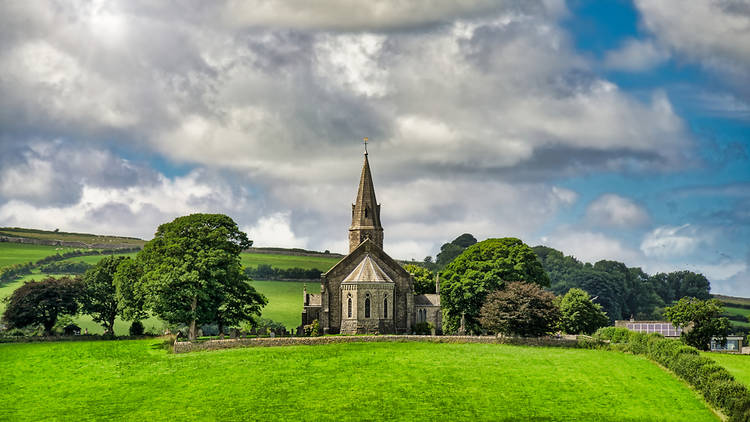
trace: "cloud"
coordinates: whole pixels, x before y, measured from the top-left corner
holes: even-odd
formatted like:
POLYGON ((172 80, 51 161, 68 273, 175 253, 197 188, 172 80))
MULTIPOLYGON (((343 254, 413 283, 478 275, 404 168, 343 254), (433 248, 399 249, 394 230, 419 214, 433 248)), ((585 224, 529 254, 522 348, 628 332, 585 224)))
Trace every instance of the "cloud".
POLYGON ((548 236, 542 238, 543 244, 562 251, 565 255, 569 255, 573 256, 580 261, 594 263, 600 260, 615 260, 623 262, 629 266, 640 266, 643 260, 643 256, 636 250, 631 249, 620 240, 598 232, 586 231, 578 230, 570 227, 559 229, 548 236))
POLYGON ((587 221, 599 226, 610 227, 635 227, 645 225, 649 220, 649 216, 645 209, 631 200, 615 194, 604 194, 590 203, 587 208, 586 215, 587 221))
POLYGON ((669 53, 656 45, 652 41, 644 40, 628 39, 616 50, 607 52, 604 61, 605 67, 609 69, 633 72, 639 72, 649 70, 661 64, 669 59, 669 53))
POLYGON ((256 247, 264 247, 307 248, 308 238, 298 238, 293 232, 291 228, 289 212, 279 212, 260 218, 255 225, 250 227, 245 230, 256 247))
POLYGON ((692 254, 698 251, 699 247, 706 245, 710 240, 706 234, 700 232, 698 228, 689 224, 679 226, 661 226, 646 234, 641 242, 640 249, 646 256, 665 259, 670 258, 682 258, 692 254))

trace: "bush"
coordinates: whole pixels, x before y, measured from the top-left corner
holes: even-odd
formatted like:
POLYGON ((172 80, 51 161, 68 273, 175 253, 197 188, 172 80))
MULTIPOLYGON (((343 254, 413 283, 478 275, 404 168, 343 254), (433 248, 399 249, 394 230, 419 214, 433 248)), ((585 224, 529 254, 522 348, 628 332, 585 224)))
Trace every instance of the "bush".
POLYGON ((414 327, 414 333, 418 335, 430 335, 432 332, 432 325, 428 322, 419 322, 421 323, 417 323, 414 327))
POLYGON ((130 336, 140 336, 144 334, 144 327, 143 323, 139 320, 134 320, 131 324, 129 331, 130 336))
POLYGON ((303 328, 305 336, 313 337, 320 336, 320 332, 319 323, 317 319, 315 319, 312 323, 312 324, 305 325, 303 328))

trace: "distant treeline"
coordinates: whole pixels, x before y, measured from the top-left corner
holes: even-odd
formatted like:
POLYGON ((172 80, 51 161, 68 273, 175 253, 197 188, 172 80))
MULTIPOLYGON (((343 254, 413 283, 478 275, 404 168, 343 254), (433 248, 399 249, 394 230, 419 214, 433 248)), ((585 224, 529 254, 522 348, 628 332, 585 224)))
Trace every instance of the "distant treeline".
POLYGON ((631 268, 620 262, 602 259, 594 264, 580 262, 572 256, 564 256, 562 252, 545 246, 537 246, 533 248, 551 279, 551 290, 558 295, 564 294, 571 288, 580 288, 588 292, 604 309, 611 320, 633 318, 640 319, 660 318, 662 309, 680 298, 687 296, 705 300, 709 298, 710 283, 704 275, 688 271, 679 271, 649 275, 640 268, 631 268))
POLYGON ((128 248, 126 249, 113 249, 91 250, 75 250, 59 253, 42 258, 34 262, 23 263, 11 265, 0 269, 0 283, 4 283, 13 280, 17 277, 30 274, 33 269, 41 267, 51 263, 60 261, 74 257, 97 255, 109 255, 133 252, 137 252, 141 248, 128 248))
POLYGON ((40 270, 42 273, 53 274, 82 274, 86 272, 86 271, 94 265, 90 264, 83 261, 77 262, 54 262, 40 266, 40 270))
POLYGON ((265 264, 260 264, 256 267, 248 267, 244 270, 248 276, 254 279, 265 280, 315 280, 320 278, 322 271, 317 269, 290 268, 286 269, 272 267, 271 265, 265 264))

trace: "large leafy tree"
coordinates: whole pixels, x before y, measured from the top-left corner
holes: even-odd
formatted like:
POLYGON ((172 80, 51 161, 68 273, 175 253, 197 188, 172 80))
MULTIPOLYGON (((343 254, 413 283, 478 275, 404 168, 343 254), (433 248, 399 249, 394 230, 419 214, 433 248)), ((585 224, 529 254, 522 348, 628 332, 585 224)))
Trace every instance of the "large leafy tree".
POLYGON ((520 282, 508 283, 503 289, 490 293, 480 311, 480 321, 483 328, 492 332, 509 335, 530 336, 540 336, 553 332, 558 324, 560 317, 560 310, 556 303, 556 297, 550 292, 544 290, 539 285, 520 282))
POLYGON ((726 338, 730 327, 728 319, 720 316, 723 311, 720 300, 714 299, 703 300, 694 298, 683 297, 676 304, 665 309, 664 314, 665 318, 677 326, 684 327, 682 338, 685 343, 701 350, 709 350, 711 337, 726 338))
POLYGON ((230 217, 219 214, 192 214, 161 225, 152 240, 147 243, 137 258, 143 269, 143 279, 142 286, 146 308, 165 321, 176 324, 183 323, 189 325, 189 339, 195 339, 198 325, 219 320, 236 322, 242 320, 252 321, 253 317, 259 313, 260 307, 266 303, 262 294, 254 295, 255 289, 246 282, 250 280, 243 271, 240 261, 240 252, 253 244, 245 233, 239 230, 236 224, 230 217), (255 301, 240 308, 233 305, 238 300, 255 301), (232 309, 232 317, 227 317, 226 308, 232 309))
POLYGON ((92 319, 103 326, 106 334, 114 335, 114 323, 117 316, 120 312, 120 306, 116 296, 115 274, 120 264, 128 258, 121 256, 110 256, 102 259, 82 276, 82 291, 80 297, 81 311, 92 316, 92 319))
POLYGON ((436 257, 436 264, 437 269, 441 270, 444 268, 458 256, 467 248, 477 243, 477 239, 472 235, 468 233, 464 233, 452 241, 441 246, 441 250, 436 257))
POLYGON ((445 317, 445 328, 448 332, 457 330, 463 314, 465 318, 466 328, 470 330, 479 329, 479 313, 487 295, 493 291, 502 289, 506 282, 520 281, 549 287, 550 280, 531 248, 517 238, 501 238, 499 239, 488 239, 471 246, 448 265, 441 275, 441 302, 445 317))
POLYGON ((7 300, 7 306, 2 319, 12 328, 21 328, 32 325, 42 325, 46 336, 50 334, 59 316, 64 315, 71 315, 77 313, 78 307, 77 300, 80 294, 81 288, 80 280, 76 278, 66 277, 57 278, 49 277, 39 281, 27 282, 13 292, 7 300))
POLYGON ((414 276, 414 290, 416 294, 432 294, 436 293, 435 278, 435 274, 427 268, 412 264, 406 264, 403 268, 414 276))
POLYGON ((593 303, 588 293, 581 289, 573 288, 568 291, 560 302, 560 310, 561 314, 560 323, 560 327, 563 332, 571 334, 591 334, 601 327, 608 325, 609 320, 603 311, 601 305, 593 303))
POLYGON ((146 289, 142 287, 143 279, 143 269, 136 259, 126 258, 120 262, 114 275, 114 282, 116 289, 116 297, 119 307, 120 314, 125 320, 132 321, 138 321, 147 317, 147 313, 145 310, 145 295, 146 289))

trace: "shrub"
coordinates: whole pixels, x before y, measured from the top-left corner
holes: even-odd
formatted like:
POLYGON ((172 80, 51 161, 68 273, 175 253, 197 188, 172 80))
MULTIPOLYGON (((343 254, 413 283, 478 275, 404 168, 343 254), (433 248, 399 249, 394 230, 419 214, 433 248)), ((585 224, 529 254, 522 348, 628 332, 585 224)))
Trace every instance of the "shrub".
POLYGON ((593 335, 594 338, 601 340, 608 340, 612 343, 628 343, 628 339, 631 331, 625 328, 615 327, 604 327, 597 330, 593 335))
POLYGON ((419 322, 421 323, 417 323, 414 327, 414 333, 418 335, 430 335, 432 331, 432 325, 428 322, 419 322))
POLYGON ((129 329, 129 334, 132 336, 140 336, 144 334, 144 327, 143 323, 139 320, 136 320, 131 323, 131 325, 129 329))
POLYGON ((303 328, 305 335, 306 336, 315 337, 320 335, 319 323, 317 319, 315 319, 312 323, 304 326, 303 328))

